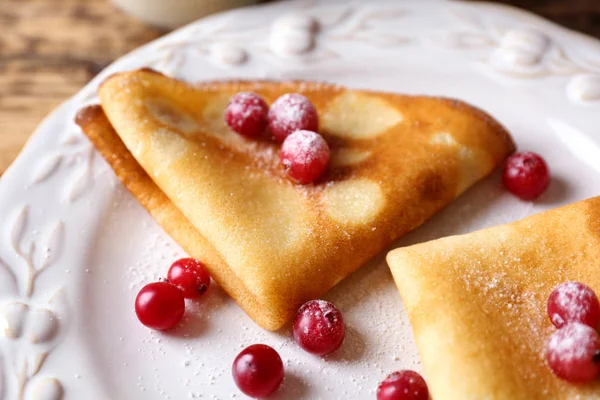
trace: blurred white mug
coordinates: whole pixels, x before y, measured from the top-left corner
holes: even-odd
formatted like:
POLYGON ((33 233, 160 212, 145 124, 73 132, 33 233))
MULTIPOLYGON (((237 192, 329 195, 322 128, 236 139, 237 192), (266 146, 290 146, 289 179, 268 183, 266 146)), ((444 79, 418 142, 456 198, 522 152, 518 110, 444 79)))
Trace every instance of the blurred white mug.
POLYGON ((212 13, 243 6, 259 3, 261 0, 113 0, 117 5, 127 12, 144 21, 157 26, 167 28, 175 28, 212 13))

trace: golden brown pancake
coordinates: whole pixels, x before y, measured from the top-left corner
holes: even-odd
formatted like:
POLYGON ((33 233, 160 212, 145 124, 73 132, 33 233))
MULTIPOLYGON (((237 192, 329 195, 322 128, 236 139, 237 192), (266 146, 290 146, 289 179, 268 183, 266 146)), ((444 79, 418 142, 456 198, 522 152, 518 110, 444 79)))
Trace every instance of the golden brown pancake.
POLYGON ((556 378, 545 363, 546 342, 555 330, 546 313, 547 299, 555 286, 566 281, 581 281, 600 293, 600 196, 543 213, 512 223, 460 236, 454 236, 395 250, 388 254, 387 259, 407 310, 433 400, 578 400, 600 399, 600 384, 574 385, 556 378))
POLYGON ((514 148, 511 138, 501 126, 485 113, 460 101, 351 90, 332 85, 306 82, 219 82, 193 86, 147 69, 113 75, 98 89, 103 109, 89 108, 79 113, 78 122, 124 183, 159 223, 192 256, 205 261, 213 277, 260 326, 272 330, 280 328, 304 301, 317 298, 397 239, 418 226, 499 165, 514 148), (270 104, 280 95, 291 92, 303 93, 316 105, 320 119, 320 130, 330 145, 332 156, 328 172, 314 184, 300 185, 288 179, 279 164, 279 146, 267 139, 247 139, 231 131, 224 123, 224 112, 230 97, 241 90, 259 93, 270 104))

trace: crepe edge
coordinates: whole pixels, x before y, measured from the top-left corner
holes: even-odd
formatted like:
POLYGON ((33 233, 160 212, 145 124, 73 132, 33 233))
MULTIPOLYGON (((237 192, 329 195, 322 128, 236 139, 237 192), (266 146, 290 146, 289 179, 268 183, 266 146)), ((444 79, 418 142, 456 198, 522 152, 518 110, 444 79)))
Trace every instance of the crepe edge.
POLYGON ((256 297, 243 283, 204 236, 200 234, 186 218, 152 180, 128 150, 110 123, 99 104, 82 108, 77 114, 75 120, 97 150, 109 164, 118 178, 163 229, 192 257, 202 260, 210 271, 212 277, 256 323, 265 329, 273 331, 281 328, 291 316, 271 310, 256 297))

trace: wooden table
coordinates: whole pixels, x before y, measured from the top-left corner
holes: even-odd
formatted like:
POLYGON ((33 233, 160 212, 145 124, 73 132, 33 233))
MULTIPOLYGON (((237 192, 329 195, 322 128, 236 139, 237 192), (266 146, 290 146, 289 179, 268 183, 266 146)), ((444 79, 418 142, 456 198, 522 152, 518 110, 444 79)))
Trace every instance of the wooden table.
MULTIPOLYGON (((38 122, 59 103, 78 91, 88 80, 116 58, 164 33, 141 23, 117 10, 108 0, 0 0, 0 174, 11 163, 38 122)), ((600 37, 600 0, 505 0, 504 2, 526 8, 567 26, 600 37)))

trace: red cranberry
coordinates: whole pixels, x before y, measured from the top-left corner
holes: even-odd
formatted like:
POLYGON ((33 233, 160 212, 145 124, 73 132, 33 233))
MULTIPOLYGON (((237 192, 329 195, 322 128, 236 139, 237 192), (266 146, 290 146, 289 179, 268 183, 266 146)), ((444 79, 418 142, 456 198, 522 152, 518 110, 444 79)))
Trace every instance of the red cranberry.
POLYGON ((247 395, 254 398, 262 398, 270 395, 279 387, 284 377, 284 368, 283 363, 278 353, 272 347, 262 344, 257 344, 249 346, 245 349, 235 358, 232 369, 233 378, 236 384, 241 391, 247 395))
POLYGON ((305 96, 295 93, 289 93, 281 96, 272 104, 268 114, 268 122, 271 133, 273 137, 278 143, 282 143, 289 135, 299 130, 308 130, 318 132, 319 123, 318 114, 315 107, 305 96))
POLYGON ((600 328, 600 304, 596 295, 590 287, 578 282, 568 282, 559 285, 553 290, 548 299, 547 307, 547 311, 551 321, 558 329, 568 323, 577 322, 587 325, 595 329, 600 328))
POLYGON ((312 182, 316 180, 324 173, 327 168, 330 156, 329 148, 326 142, 322 136, 314 132, 302 130, 295 132, 286 138, 281 148, 280 159, 289 176, 298 182, 304 184, 312 182))
POLYGON ((293 332, 296 342, 306 351, 310 353, 322 356, 331 353, 339 348, 344 340, 345 332, 345 328, 342 315, 338 309, 332 304, 326 301, 320 300, 314 300, 306 303, 300 307, 295 318, 293 326, 293 332))
POLYGON ((600 337, 596 330, 586 325, 575 322, 566 325, 554 333, 547 344, 546 351, 546 357, 548 364, 554 373, 560 378, 573 383, 584 383, 595 379, 598 375, 600 371, 600 337))
POLYGON ((174 285, 182 291, 184 297, 190 299, 200 297, 206 292, 210 285, 210 276, 205 266, 199 261, 192 258, 184 258, 176 261, 172 264, 168 272, 167 278, 169 282, 174 285))
POLYGON ((226 109, 225 117, 226 122, 231 129, 244 136, 251 137, 256 137, 262 134, 265 130, 267 126, 267 117, 269 109, 264 100, 257 94, 249 92, 241 92, 232 97, 226 109))
POLYGON ((531 152, 524 152, 515 154, 508 158, 504 168, 503 179, 503 184, 511 193, 524 200, 533 200, 540 196, 548 186, 550 181, 550 173, 547 164, 541 156, 531 152))
POLYGON ((185 302, 182 292, 175 286, 167 282, 157 282, 148 284, 141 289, 135 300, 135 310, 138 318, 142 324, 150 328, 158 330, 164 330, 174 327, 181 319, 185 310, 185 302))
POLYGON ((408 370, 402 370, 390 374, 384 381, 380 383, 377 389, 377 400, 429 400, 429 395, 428 388, 424 379, 416 372, 408 370))

